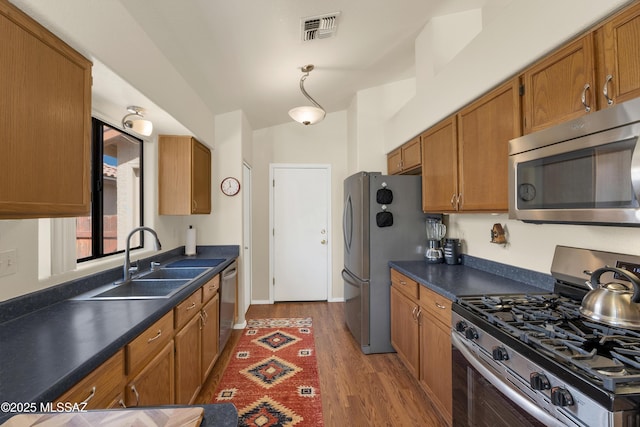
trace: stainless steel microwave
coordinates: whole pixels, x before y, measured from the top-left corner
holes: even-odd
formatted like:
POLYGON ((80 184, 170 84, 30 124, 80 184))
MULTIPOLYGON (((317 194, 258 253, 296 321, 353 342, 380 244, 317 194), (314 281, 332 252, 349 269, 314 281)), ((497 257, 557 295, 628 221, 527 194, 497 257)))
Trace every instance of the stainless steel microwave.
POLYGON ((509 142, 509 217, 529 222, 542 223, 562 223, 640 226, 640 150, 638 139, 640 135, 640 99, 635 99, 570 121, 557 126, 514 139, 509 142))

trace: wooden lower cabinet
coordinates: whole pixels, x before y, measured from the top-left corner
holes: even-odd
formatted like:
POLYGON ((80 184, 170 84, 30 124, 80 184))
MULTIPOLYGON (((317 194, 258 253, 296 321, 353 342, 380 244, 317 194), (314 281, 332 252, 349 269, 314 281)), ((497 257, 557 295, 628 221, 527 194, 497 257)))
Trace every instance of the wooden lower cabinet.
POLYGON ((200 316, 196 314, 175 336, 175 349, 176 399, 175 404, 192 404, 201 388, 201 355, 200 345, 201 325, 202 321, 200 316))
POLYGON ((174 342, 172 339, 127 385, 125 391, 125 402, 127 407, 146 406, 169 405, 174 404, 174 342))
POLYGON ((416 315, 418 309, 418 305, 393 286, 391 288, 391 342, 398 355, 406 366, 414 376, 418 377, 419 371, 419 354, 418 335, 419 327, 416 315))
POLYGON ((202 372, 201 381, 204 382, 211 371, 217 360, 219 352, 218 343, 219 345, 219 294, 216 293, 211 300, 204 305, 202 309, 202 318, 203 324, 201 332, 201 370, 202 372))
POLYGON ((397 283, 401 281, 407 283, 417 283, 411 279, 392 269, 392 275, 395 279, 391 287, 391 341, 400 358, 410 372, 416 377, 443 419, 448 425, 452 425, 452 374, 450 329, 451 303, 445 298, 423 286, 419 286, 419 296, 408 295, 407 289, 399 290, 397 283))
POLYGON ((420 374, 419 379, 422 386, 445 420, 451 425, 452 419, 452 356, 450 332, 451 318, 451 301, 439 294, 425 287, 420 287, 419 294, 419 301, 420 309, 418 314, 420 327, 420 374))
POLYGON ((121 349, 114 355, 77 384, 60 397, 56 402, 67 403, 87 403, 83 409, 89 410, 91 409, 112 408, 124 406, 124 400, 123 396, 125 381, 126 380, 124 366, 124 350, 121 349))

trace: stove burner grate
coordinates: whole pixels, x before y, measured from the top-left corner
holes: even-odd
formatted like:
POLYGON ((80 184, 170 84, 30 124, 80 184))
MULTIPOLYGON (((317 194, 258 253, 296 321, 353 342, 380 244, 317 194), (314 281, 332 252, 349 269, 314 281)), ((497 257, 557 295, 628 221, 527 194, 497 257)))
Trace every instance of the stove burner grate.
POLYGON ((640 332, 612 327, 586 320, 579 313, 580 302, 553 294, 465 297, 460 299, 459 303, 508 334, 542 352, 568 369, 577 373, 610 391, 615 391, 620 387, 640 384, 640 332))

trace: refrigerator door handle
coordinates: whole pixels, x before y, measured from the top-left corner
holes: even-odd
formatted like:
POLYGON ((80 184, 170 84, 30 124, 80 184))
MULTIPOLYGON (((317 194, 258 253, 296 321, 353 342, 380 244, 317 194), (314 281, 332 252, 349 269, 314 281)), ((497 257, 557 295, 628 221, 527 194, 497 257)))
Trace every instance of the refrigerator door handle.
POLYGON ((345 206, 343 214, 343 234, 345 246, 346 251, 349 252, 351 247, 352 242, 353 228, 353 212, 351 195, 348 195, 347 199, 345 202, 345 206))
POLYGON ((348 271, 344 268, 341 273, 344 280, 347 284, 358 287, 362 285, 367 283, 367 282, 360 280, 354 276, 348 271))

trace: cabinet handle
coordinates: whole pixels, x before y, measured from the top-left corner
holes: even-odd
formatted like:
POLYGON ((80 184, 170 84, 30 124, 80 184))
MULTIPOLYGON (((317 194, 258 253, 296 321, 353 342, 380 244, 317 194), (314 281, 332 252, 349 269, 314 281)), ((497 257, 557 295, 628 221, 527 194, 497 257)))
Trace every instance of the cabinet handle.
POLYGON ((208 315, 207 315, 206 311, 202 310, 201 309, 200 316, 201 321, 200 324, 201 331, 206 324, 208 315))
POLYGON ((404 280, 399 280, 399 283, 402 285, 407 285, 407 282, 403 281, 404 280))
POLYGON ((412 311, 412 317, 415 321, 416 319, 417 321, 416 310, 418 310, 418 306, 415 306, 412 311))
POLYGON ((606 76, 606 77, 603 89, 603 94, 606 100, 608 105, 612 105, 614 103, 613 99, 608 96, 608 90, 609 82, 611 82, 613 78, 614 77, 610 74, 606 76))
POLYGON ((161 336, 162 332, 162 331, 163 330, 159 329, 156 336, 152 338, 150 338, 148 339, 148 343, 152 343, 151 342, 156 340, 161 336))
POLYGON ((126 405, 122 399, 119 399, 118 403, 120 407, 124 408, 125 409, 127 408, 126 405))
POLYGON ((134 394, 136 398, 136 407, 139 406, 139 402, 140 398, 139 394, 135 386, 135 384, 132 384, 130 388, 131 390, 134 394))
POLYGON ((439 309, 445 309, 447 308, 443 305, 438 303, 439 302, 434 302, 435 306, 439 309))
POLYGON ((420 308, 417 313, 416 315, 416 319, 418 323, 418 325, 422 325, 422 318, 421 313, 422 315, 422 309, 420 308))
POLYGON ((96 392, 96 388, 97 387, 93 386, 89 395, 86 399, 81 402, 84 404, 86 404, 95 396, 96 392))
POLYGON ((590 89, 590 85, 587 83, 586 83, 583 89, 581 97, 581 101, 583 105, 585 108, 585 112, 589 112, 591 111, 591 107, 587 104, 586 95, 587 91, 590 89))
POLYGON ((462 194, 458 194, 456 198, 456 209, 460 209, 462 194))
POLYGON ((193 303, 188 307, 185 309, 188 311, 194 309, 196 307, 196 303, 195 302, 191 302, 193 303))
POLYGON ((450 201, 451 206, 455 208, 456 204, 455 206, 456 200, 456 194, 454 193, 451 198, 450 201))

